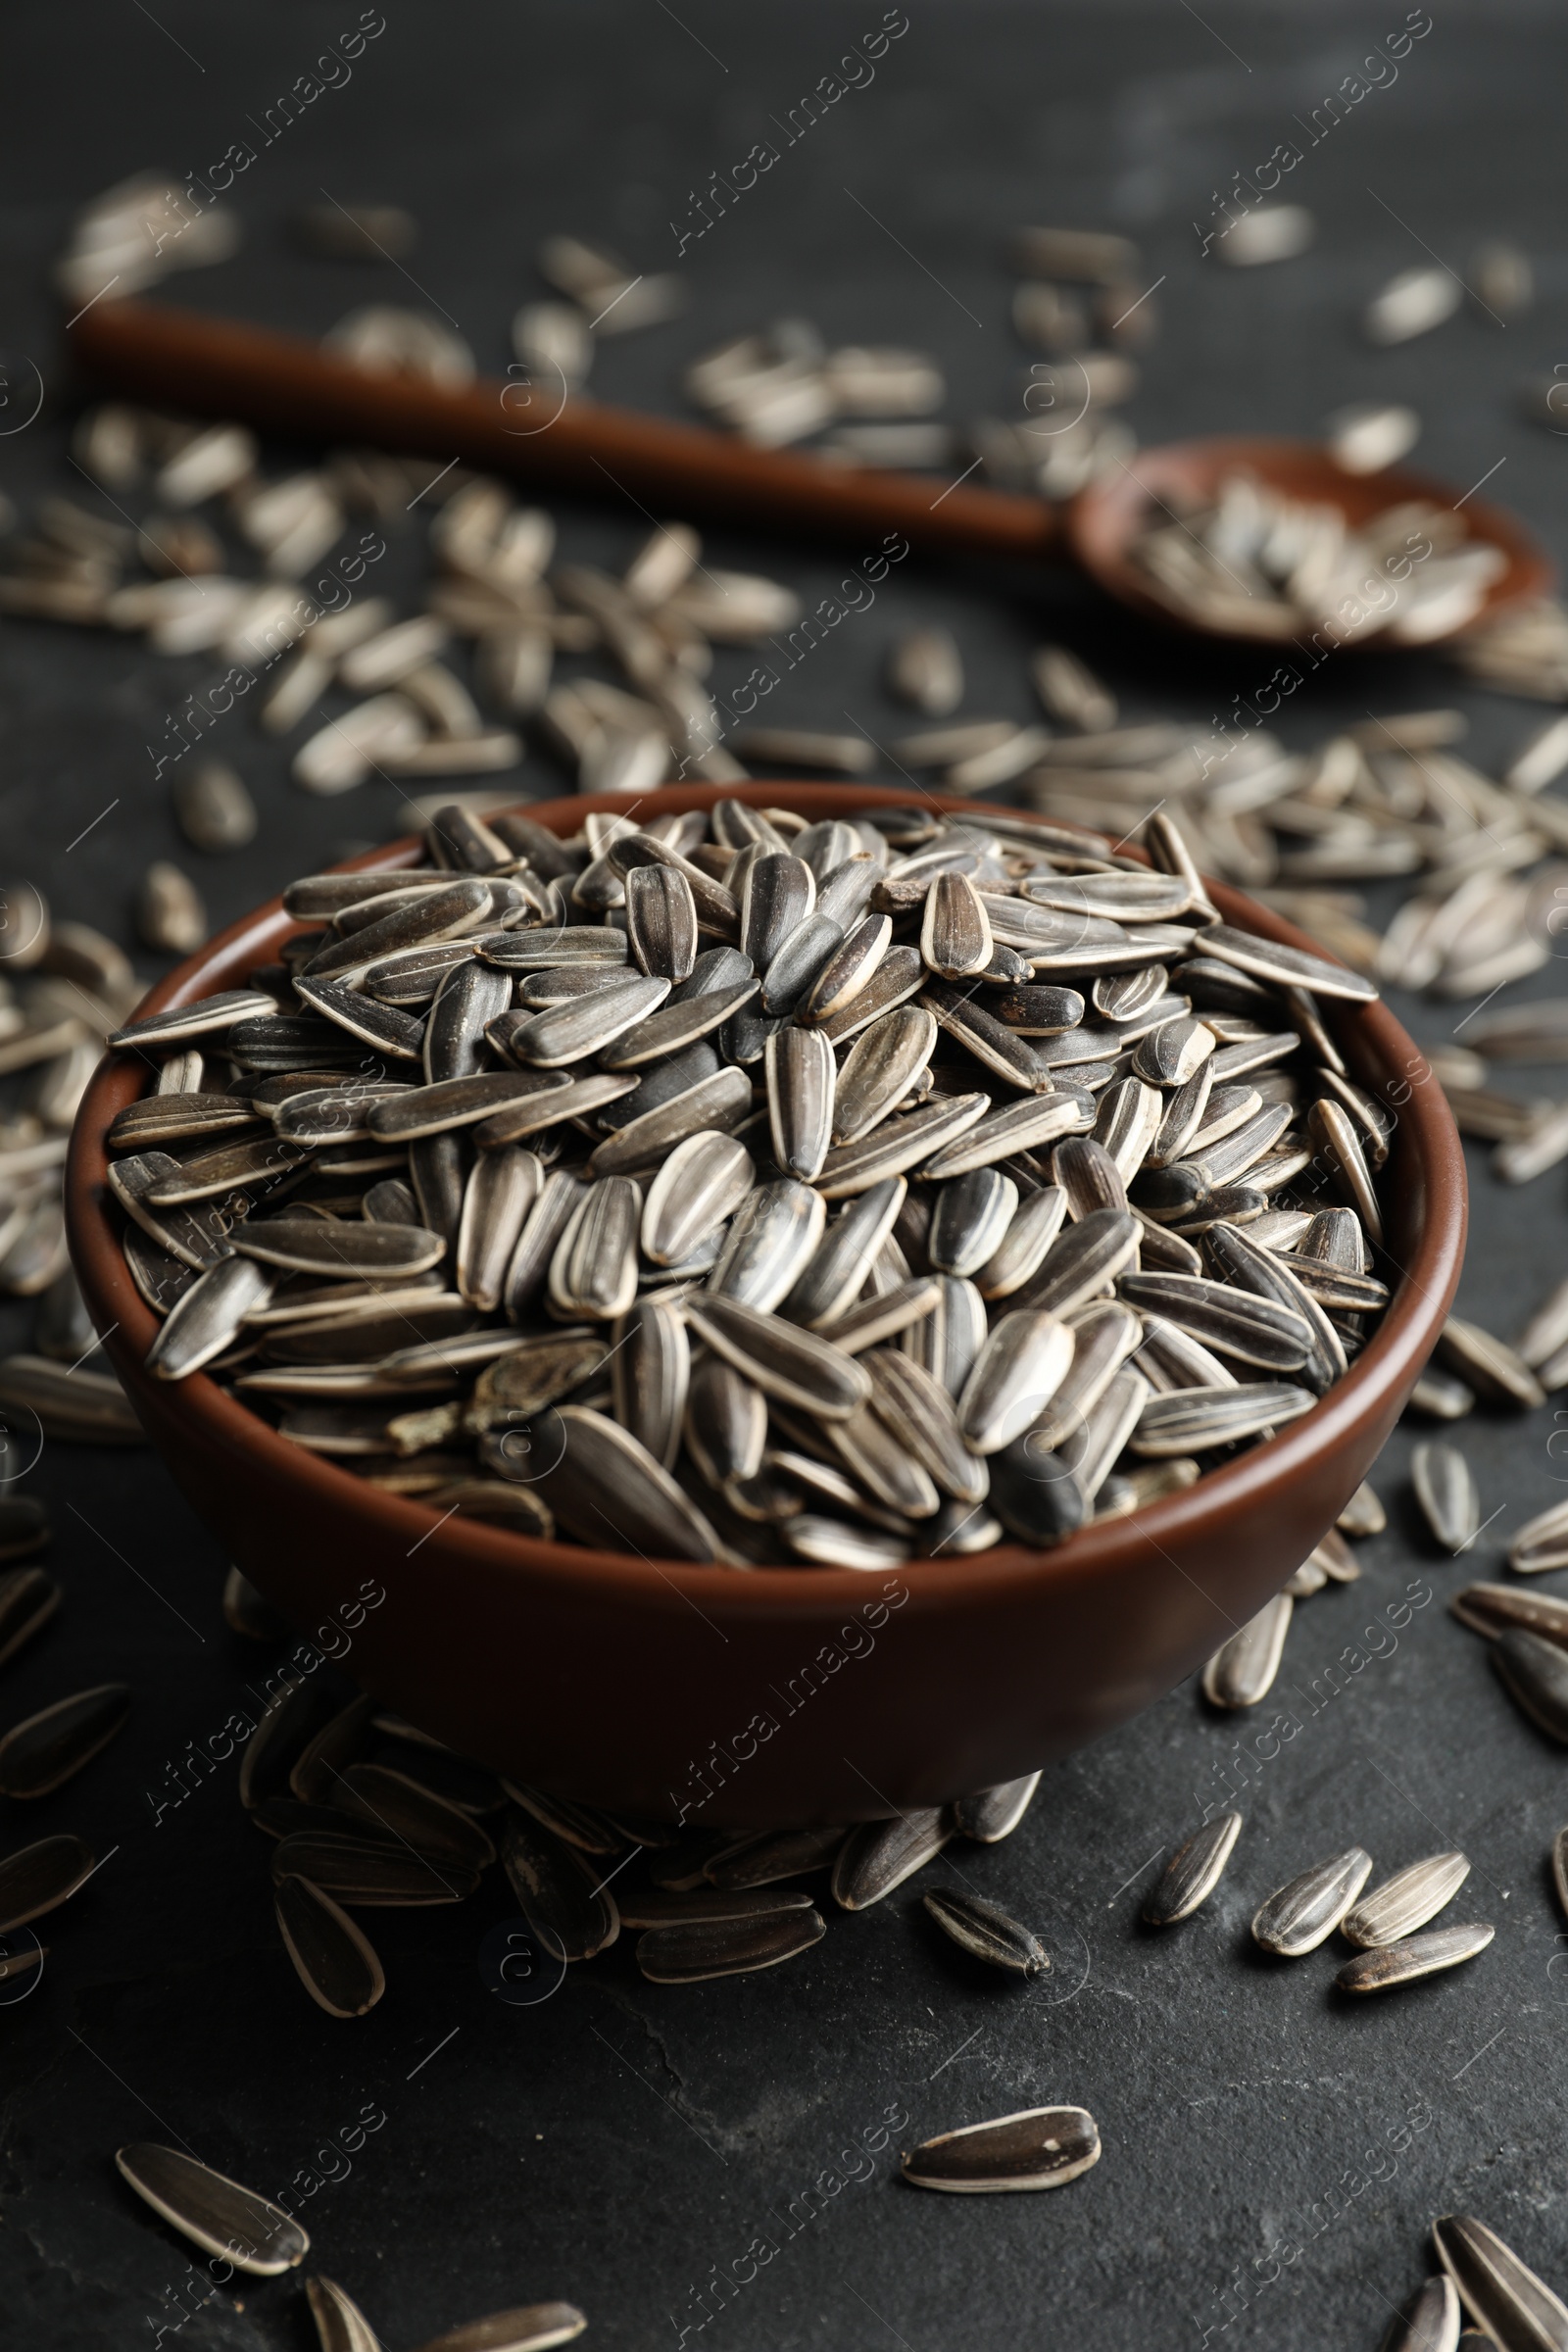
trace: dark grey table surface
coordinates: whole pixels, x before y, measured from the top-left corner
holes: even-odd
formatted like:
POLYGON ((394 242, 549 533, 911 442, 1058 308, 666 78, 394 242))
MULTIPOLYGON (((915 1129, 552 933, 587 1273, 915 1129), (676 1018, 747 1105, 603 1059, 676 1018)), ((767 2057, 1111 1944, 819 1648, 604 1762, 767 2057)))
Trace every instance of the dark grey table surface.
MULTIPOLYGON (((1051 1768, 1023 1831, 927 1878, 981 1886, 1043 1932, 1054 1973, 1021 1990, 937 1943, 910 1887, 783 1972, 675 1991, 647 1984, 623 1942, 539 2007, 504 2006, 480 1983, 478 1944, 511 1906, 495 1882, 466 1909, 375 1914, 389 1991, 368 2020, 335 2025, 308 2002, 273 1935, 264 1844, 241 1820, 230 1760, 170 1804, 179 1760, 208 1744, 270 1662, 220 1619, 223 1559, 154 1456, 49 1445, 25 1486, 51 1502, 65 1609, 5 1675, 4 1720, 112 1675, 135 1686, 131 1726, 77 1783, 3 1824, 3 1843, 71 1826, 107 1857, 89 1889, 49 1924, 45 1982, 0 2017, 0 2343, 122 2349, 175 2328, 189 2346, 302 2346, 310 2337, 297 2277, 221 2288, 116 2180, 113 2149, 142 2136, 185 2145, 263 2190, 303 2194, 318 2265, 354 2292, 393 2348, 506 2303, 572 2297, 603 2346, 856 2347, 1369 2346, 1427 2268, 1430 2216, 1473 2211, 1568 2287, 1562 2104, 1568 1952, 1544 1862, 1565 1807, 1561 1755, 1515 1714, 1445 1601, 1467 1575, 1494 1573, 1507 1530, 1562 1493, 1551 1408, 1523 1420, 1480 1412, 1462 1431, 1492 1521, 1471 1566, 1434 1555, 1413 1516, 1402 1427, 1377 1474, 1392 1523, 1362 1553, 1365 1578, 1299 1610, 1277 1701, 1298 1728, 1260 1760, 1263 1719, 1215 1719, 1188 1687, 1093 1750, 1051 1768), (1473 1968, 1361 2009, 1331 1993, 1332 1956, 1262 1966, 1245 1933, 1259 1896, 1309 1860, 1359 1840, 1387 1867, 1452 1843, 1475 1857, 1459 1914, 1494 1921, 1496 1943, 1473 1968), (1056 2099, 1088 2105, 1104 2134, 1100 2168, 1049 2199, 938 2200, 897 2183, 897 2146, 977 2118, 1056 2099), (1245 1838, 1217 1899, 1174 1936, 1138 1926, 1153 1864, 1228 1785, 1241 1789, 1245 1838)), ((1443 7, 1397 72, 1308 151, 1288 188, 1319 218, 1316 247, 1289 268, 1241 273, 1201 260, 1194 225, 1405 18, 1402 7, 1036 6, 909 0, 908 25, 875 70, 681 261, 693 301, 681 321, 603 347, 597 393, 681 414, 680 364, 720 337, 786 311, 813 317, 831 338, 909 341, 941 355, 954 417, 1016 414, 1026 358, 1009 335, 1001 232, 1027 219, 1117 226, 1139 239, 1163 320, 1129 416, 1146 442, 1220 428, 1308 431, 1348 399, 1407 397, 1426 419, 1420 462, 1511 503, 1568 555, 1565 445, 1518 418, 1513 386, 1568 349, 1561 114, 1568 24, 1548 6, 1443 7), (1428 340, 1375 354, 1356 335, 1356 306, 1391 273, 1434 254, 1458 269, 1483 233, 1516 236, 1537 261, 1539 306, 1504 329, 1468 311, 1428 340)), ((384 31, 238 183, 241 254, 172 282, 170 298, 316 332, 360 301, 411 301, 449 317, 497 372, 541 233, 569 227, 667 268, 692 188, 730 165, 882 18, 880 8, 606 1, 529 10, 387 2, 384 31), (301 258, 283 222, 321 192, 408 204, 423 231, 406 270, 301 258)), ((203 172, 356 17, 311 0, 250 13, 92 1, 10 20, 0 240, 3 339, 43 371, 45 414, 0 443, 0 486, 21 505, 65 487, 70 414, 45 269, 80 200, 144 164, 203 172)), ((177 856, 224 922, 300 871, 401 829, 386 786, 313 801, 242 717, 214 737, 259 801, 261 837, 241 858, 197 858, 177 836, 147 747, 208 665, 147 659, 138 643, 10 623, 0 633, 0 861, 127 943, 133 882, 153 856, 177 856)), ((769 719, 886 733, 882 651, 913 619, 946 618, 963 645, 972 711, 1027 714, 1026 651, 1058 635, 1104 669, 1131 713, 1221 711, 1256 663, 1133 625, 1066 572, 1029 582, 910 562, 789 681, 769 719)), ((1506 1333, 1564 1267, 1563 1173, 1505 1194, 1472 1147, 1476 1219, 1461 1302, 1506 1333)), ((1458 702, 1489 768, 1539 720, 1536 708, 1462 689, 1435 657, 1328 662, 1280 721, 1293 744, 1374 710, 1458 702)), ((720 531, 714 555, 822 594, 842 557, 720 531)), ((647 523, 614 504, 561 512, 570 553, 623 562, 647 523)), ((386 578, 411 597, 420 564, 416 526, 392 534, 386 578)), ((1426 1041, 1448 1035, 1459 1008, 1400 1007, 1426 1041)), ((26 1314, 5 1308, 0 1343, 25 1346, 26 1314)), ((519 1705, 551 1659, 518 1659, 519 1705)), ((1557 963, 1513 994, 1556 993, 1557 963)), ((531 752, 524 790, 558 781, 531 752)))

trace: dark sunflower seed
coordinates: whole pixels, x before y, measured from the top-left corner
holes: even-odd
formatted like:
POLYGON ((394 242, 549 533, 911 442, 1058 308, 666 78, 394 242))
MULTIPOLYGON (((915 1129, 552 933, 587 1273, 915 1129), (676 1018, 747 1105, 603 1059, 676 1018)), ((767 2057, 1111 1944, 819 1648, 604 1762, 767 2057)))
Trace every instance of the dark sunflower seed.
POLYGON ((1371 1856, 1357 1846, 1313 1866, 1273 1893, 1257 1911, 1251 1923, 1252 1937, 1262 1948, 1285 1957, 1301 1957, 1323 1942, 1350 1909, 1372 1870, 1371 1856))
POLYGON ((480 1873, 470 1866, 432 1861, 407 1846, 389 1842, 383 1836, 296 1832, 281 1838, 272 1857, 273 1881, 297 1876, 340 1904, 357 1907, 420 1907, 467 1899, 477 1888, 480 1873))
POLYGON ((1495 1936, 1493 1926, 1476 1924, 1444 1928, 1405 1937, 1398 1941, 1363 1952, 1340 1969, 1334 1982, 1343 1992, 1360 1994, 1380 1991, 1454 1967, 1478 1955, 1495 1936))
POLYGON ((950 1816, 940 1809, 922 1809, 891 1819, 863 1824, 851 1831, 834 1862, 831 1888, 835 1901, 846 1910, 863 1910, 882 1900, 940 1852, 954 1834, 950 1816))
POLYGON ((1452 2280, 1470 2316, 1492 2341, 1511 2352, 1563 2352, 1568 2345, 1568 2308, 1488 2226, 1467 2216, 1450 2215, 1438 2218, 1432 2225, 1434 2242, 1446 2273, 1452 2280))
POLYGON ((1035 1936, 993 1902, 960 1891, 931 1890, 922 1897, 924 1908, 955 1943, 988 1964, 1030 1978, 1048 1972, 1051 1960, 1035 1936))
POLYGON ((517 1812, 509 1819, 502 1839, 502 1860, 510 1883, 528 1923, 550 1950, 570 1962, 591 1957, 617 1939, 620 1922, 615 1900, 596 1861, 555 1838, 530 1818, 517 1812))
POLYGON ((745 1304, 733 1298, 710 1293, 687 1298, 686 1313, 694 1334, 764 1393, 825 1420, 843 1420, 869 1401, 872 1381, 862 1365, 817 1336, 745 1304))
POLYGON ((126 2182, 153 2210, 201 2249, 254 2276, 276 2276, 299 2264, 310 2249, 310 2236, 292 2216, 250 2189, 209 2169, 190 2156, 153 2143, 132 2143, 116 2151, 116 2166, 126 2182))
POLYGON ((1272 1686, 1278 1671, 1294 1606, 1290 1593, 1281 1592, 1228 1640, 1206 1664, 1201 1680, 1202 1693, 1211 1705, 1229 1710, 1245 1708, 1257 1704, 1272 1686))
POLYGON ((635 1955, 642 1974, 655 1983, 679 1984, 748 1973, 778 1965, 811 1948, 825 1934, 825 1922, 814 1908, 775 1912, 761 1917, 657 1927, 640 1936, 635 1955))
POLYGON ((1457 1447, 1442 1441, 1426 1441, 1417 1446, 1411 1457, 1411 1475, 1416 1496, 1435 1542, 1455 1556, 1472 1544, 1481 1524, 1480 1499, 1468 1461, 1457 1447))
POLYGON ((126 1685, 115 1683, 95 1687, 58 1701, 19 1723, 0 1737, 0 1794, 16 1798, 38 1798, 61 1787, 103 1749, 122 1726, 130 1708, 130 1691, 126 1685))
POLYGON ((718 1540, 707 1519, 672 1478, 628 1432, 587 1406, 549 1407, 530 1424, 531 1458, 550 1466, 536 1474, 538 1492, 559 1523, 591 1548, 634 1549, 649 1557, 711 1561, 718 1555, 718 1540))
POLYGON ((307 1990, 323 2010, 336 2017, 361 2016, 376 2004, 385 1988, 384 1972, 372 1946, 355 1923, 322 1891, 302 1878, 281 1879, 274 1886, 275 1911, 284 1944, 307 1990))
POLYGON ((1423 1926, 1450 1902, 1470 1873, 1471 1865, 1467 1855, 1456 1850, 1431 1856, 1406 1867, 1367 1893, 1341 1922, 1341 1933, 1353 1944, 1366 1948, 1390 1945, 1423 1926))
POLYGON ((62 1904, 85 1883, 97 1866, 93 1853, 78 1837, 57 1833, 0 1859, 0 1934, 5 1934, 62 1904))
POLYGON ((902 2155, 903 2176, 914 2184, 956 2193, 986 2193, 1055 2188, 1077 2178, 1099 2161, 1102 2141, 1093 2118, 1081 2107, 1055 2107, 1028 2110, 942 2134, 902 2155))
POLYGON ((234 1242, 244 1254, 265 1264, 304 1273, 389 1276, 417 1274, 437 1264, 443 1253, 442 1237, 423 1227, 310 1218, 278 1218, 244 1226, 234 1242))
POLYGON ((1234 1849, 1243 1822, 1242 1814, 1230 1810, 1209 1820, 1175 1851, 1144 1907, 1143 1917, 1150 1925, 1173 1925, 1193 1915, 1214 1890, 1234 1849))

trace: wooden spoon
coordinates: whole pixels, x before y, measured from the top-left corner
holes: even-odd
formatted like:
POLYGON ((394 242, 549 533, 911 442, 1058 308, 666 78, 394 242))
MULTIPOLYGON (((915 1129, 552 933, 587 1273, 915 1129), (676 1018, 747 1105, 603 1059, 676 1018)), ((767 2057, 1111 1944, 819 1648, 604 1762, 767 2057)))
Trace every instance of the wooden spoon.
POLYGON ((1498 547, 1507 565, 1486 592, 1482 612, 1546 593, 1555 575, 1547 560, 1515 518, 1499 510, 1455 499, 1448 487, 1398 469, 1363 476, 1346 473, 1320 445, 1293 440, 1224 436, 1147 450, 1065 504, 825 462, 811 455, 761 449, 699 428, 564 396, 538 385, 481 380, 459 390, 358 368, 304 339, 131 300, 102 300, 83 313, 69 330, 69 348, 94 377, 117 392, 183 412, 234 418, 293 438, 370 446, 474 466, 545 488, 621 498, 646 514, 701 514, 730 525, 756 525, 865 543, 900 534, 918 550, 1074 560, 1116 600, 1161 621, 1208 635, 1234 634, 1180 615, 1156 597, 1132 551, 1136 540, 1171 507, 1181 512, 1211 497, 1226 476, 1244 469, 1292 498, 1337 505, 1353 525, 1406 499, 1435 503, 1461 514, 1469 540, 1498 547))

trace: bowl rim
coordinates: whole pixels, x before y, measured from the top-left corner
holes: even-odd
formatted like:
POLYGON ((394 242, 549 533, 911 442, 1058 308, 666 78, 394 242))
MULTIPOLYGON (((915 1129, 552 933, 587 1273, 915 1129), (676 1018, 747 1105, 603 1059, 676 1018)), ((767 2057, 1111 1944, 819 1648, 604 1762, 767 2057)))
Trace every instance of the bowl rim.
MULTIPOLYGON (((1083 1530, 1048 1550, 1008 1542, 977 1554, 929 1559, 913 1555, 880 1573, 909 1576, 908 1600, 922 1610, 1013 1597, 1023 1583, 1088 1582, 1140 1543, 1174 1559, 1211 1522, 1247 1512, 1350 1440, 1358 1426, 1397 1407, 1430 1353, 1457 1286, 1467 1226, 1464 1153, 1453 1119, 1425 1056, 1380 999, 1345 1009, 1369 1056, 1402 1071, 1410 1092, 1397 1113, 1425 1194, 1413 1250, 1377 1331, 1341 1380, 1309 1410, 1269 1439, 1177 1493, 1083 1530)), ((156 1383, 161 1413, 187 1414, 200 1446, 258 1461, 277 1488, 341 1517, 348 1506, 406 1555, 441 1530, 443 1547, 484 1571, 505 1570, 672 1614, 713 1598, 714 1565, 609 1551, 523 1536, 491 1523, 437 1515, 428 1503, 389 1494, 288 1440, 202 1372, 177 1383, 156 1383)), ((89 1081, 71 1137, 65 1187, 71 1251, 90 1306, 99 1307, 106 1348, 131 1393, 155 1387, 141 1364, 159 1323, 132 1281, 107 1208, 107 1130, 121 1107, 139 1097, 134 1053, 108 1053, 89 1081)), ((730 798, 817 816, 921 801, 950 815, 983 813, 989 805, 966 798, 865 784, 762 782, 662 786, 635 804, 647 815, 678 813, 730 798)), ((132 1018, 196 1001, 268 959, 294 928, 278 896, 231 924, 154 986, 132 1018)), ((757 1617, 815 1622, 827 1608, 854 1607, 871 1591, 865 1570, 800 1565, 745 1568, 723 1595, 757 1617)), ((1322 957, 1323 946, 1241 892, 1205 879, 1205 887, 1227 921, 1322 957)), ((584 794, 505 806, 564 835, 591 813, 626 813, 624 796, 584 794)), ((423 836, 412 834, 342 862, 333 872, 396 870, 418 861, 423 836)), ((1040 818, 1094 843, 1106 837, 1040 818)), ((997 808, 1014 822, 1032 811, 997 808)))

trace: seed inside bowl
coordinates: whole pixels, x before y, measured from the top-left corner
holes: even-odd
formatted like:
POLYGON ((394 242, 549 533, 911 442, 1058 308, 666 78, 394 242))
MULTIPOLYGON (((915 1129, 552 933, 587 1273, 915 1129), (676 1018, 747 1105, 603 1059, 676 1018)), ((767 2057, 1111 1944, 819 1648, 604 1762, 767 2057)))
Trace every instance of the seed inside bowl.
POLYGON ((817 822, 732 800, 648 823, 595 813, 547 859, 530 819, 439 811, 420 867, 300 879, 284 898, 299 926, 274 963, 190 1019, 132 1021, 111 1043, 148 1064, 153 1097, 121 1112, 108 1138, 132 1277, 161 1323, 147 1362, 170 1382, 204 1371, 291 1440, 381 1489, 539 1537, 705 1563, 870 1565, 975 1548, 962 1534, 1052 1544, 1143 1495, 1148 1462, 1210 1468, 1304 1412, 1346 1372, 1390 1294, 1375 1277, 1392 1113, 1348 1075, 1321 1009, 1365 1003, 1374 986, 1346 968, 1219 920, 1172 829, 1155 815, 1144 830, 1151 862, 1027 817, 877 807, 817 822), (178 1092, 158 1092, 165 1055, 178 1057, 178 1092))

